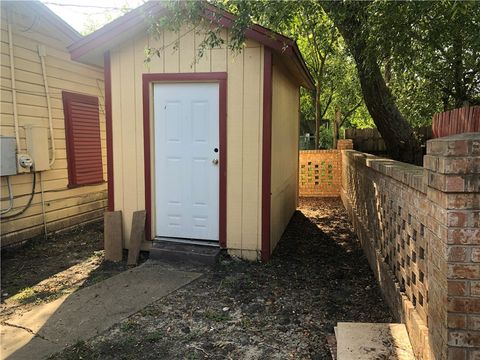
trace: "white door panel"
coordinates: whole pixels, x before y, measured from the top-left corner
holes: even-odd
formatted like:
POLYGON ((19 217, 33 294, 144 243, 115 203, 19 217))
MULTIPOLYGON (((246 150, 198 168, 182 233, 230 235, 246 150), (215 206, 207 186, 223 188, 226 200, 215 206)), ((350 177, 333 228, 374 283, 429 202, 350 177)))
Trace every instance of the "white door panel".
POLYGON ((155 181, 156 229, 156 236, 219 241, 219 165, 213 162, 220 156, 214 150, 219 148, 219 86, 215 83, 179 83, 175 84, 154 84, 155 181))

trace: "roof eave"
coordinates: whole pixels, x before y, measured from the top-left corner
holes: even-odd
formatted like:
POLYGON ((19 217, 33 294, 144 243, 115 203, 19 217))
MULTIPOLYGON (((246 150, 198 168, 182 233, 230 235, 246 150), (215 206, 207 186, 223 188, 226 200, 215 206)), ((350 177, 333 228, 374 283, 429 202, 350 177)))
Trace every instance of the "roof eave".
MULTIPOLYGON (((147 14, 159 14, 166 9, 160 2, 148 2, 117 19, 69 46, 70 55, 73 60, 81 61, 83 56, 96 49, 103 46, 107 51, 108 45, 120 33, 126 32, 131 33, 134 28, 144 23, 145 18, 147 14)), ((246 30, 245 36, 270 48, 281 55, 288 56, 297 64, 304 80, 303 86, 309 89, 314 89, 314 83, 302 56, 295 41, 289 38, 258 25, 254 25, 246 30)), ((209 5, 209 10, 222 16, 214 19, 221 25, 226 28, 231 28, 236 17, 224 10, 209 5)), ((208 12, 205 16, 209 17, 208 12)))
POLYGON ((148 2, 143 5, 135 9, 123 16, 107 24, 101 28, 86 36, 68 47, 72 60, 81 60, 81 57, 91 51, 99 47, 105 46, 112 39, 120 33, 130 30, 138 25, 143 24, 147 13, 159 12, 165 8, 161 3, 153 2, 148 2))
POLYGON ((49 8, 38 0, 32 2, 36 8, 38 12, 48 18, 52 19, 52 24, 60 30, 64 34, 69 37, 72 41, 74 43, 78 41, 83 38, 83 36, 54 12, 49 8))

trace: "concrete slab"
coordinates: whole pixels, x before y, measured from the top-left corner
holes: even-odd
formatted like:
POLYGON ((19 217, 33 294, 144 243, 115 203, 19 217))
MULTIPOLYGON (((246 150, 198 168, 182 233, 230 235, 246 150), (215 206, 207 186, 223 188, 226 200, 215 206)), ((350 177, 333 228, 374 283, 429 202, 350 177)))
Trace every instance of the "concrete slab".
POLYGON ((39 306, 24 314, 10 319, 7 323, 1 325, 1 359, 21 360, 38 359, 44 358, 82 340, 86 340, 106 330, 111 326, 155 301, 198 278, 202 273, 179 271, 166 268, 160 265, 146 263, 142 265, 50 303, 39 306))
POLYGON ((378 359, 401 360, 415 360, 407 332, 404 324, 395 324, 383 323, 379 324, 363 323, 338 323, 336 331, 337 339, 337 360, 365 360, 378 359))

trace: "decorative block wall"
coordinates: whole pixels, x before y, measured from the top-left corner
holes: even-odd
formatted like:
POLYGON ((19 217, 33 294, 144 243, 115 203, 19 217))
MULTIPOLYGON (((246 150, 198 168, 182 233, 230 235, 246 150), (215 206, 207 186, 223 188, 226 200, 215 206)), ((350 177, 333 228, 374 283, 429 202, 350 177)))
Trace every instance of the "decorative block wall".
POLYGON ((416 354, 419 359, 452 359, 471 360, 480 357, 480 256, 480 132, 436 139, 428 142, 424 168, 353 151, 344 151, 342 162, 342 198, 367 257, 387 300, 399 319, 406 324, 416 354))
POLYGON ((337 141, 337 150, 306 150, 300 151, 299 160, 299 196, 334 197, 340 195, 342 171, 341 162, 342 161, 341 150, 349 149, 353 149, 353 144, 351 139, 337 141))
POLYGON ((300 151, 299 168, 299 196, 339 196, 341 185, 341 152, 338 150, 307 150, 300 151))

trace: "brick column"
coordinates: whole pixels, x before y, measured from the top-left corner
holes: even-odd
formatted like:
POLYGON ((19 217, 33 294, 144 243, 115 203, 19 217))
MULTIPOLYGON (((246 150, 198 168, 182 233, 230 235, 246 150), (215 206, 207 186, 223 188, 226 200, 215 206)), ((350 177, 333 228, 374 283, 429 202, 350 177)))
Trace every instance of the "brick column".
POLYGON ((429 305, 428 324, 431 345, 436 359, 461 360, 480 360, 480 133, 468 133, 430 140, 427 144, 427 152, 424 163, 428 202, 428 261, 429 305))
POLYGON ((352 150, 353 148, 353 140, 351 139, 341 139, 337 141, 337 149, 340 150, 352 150))

